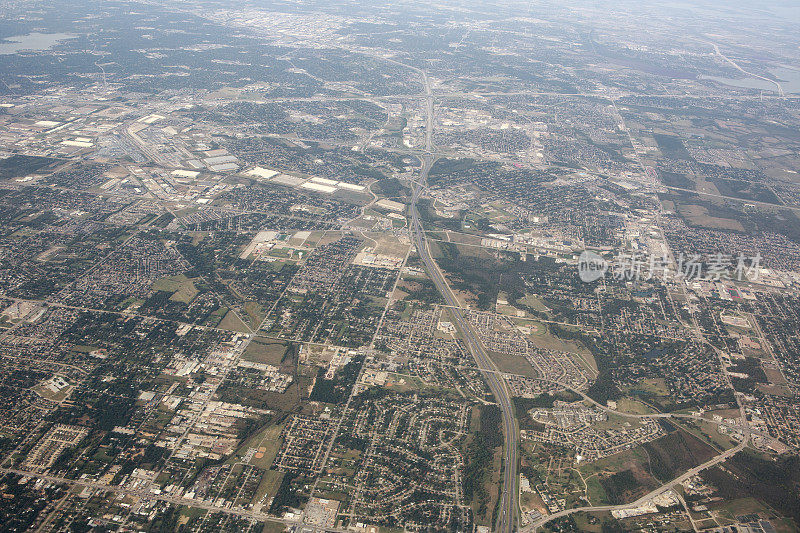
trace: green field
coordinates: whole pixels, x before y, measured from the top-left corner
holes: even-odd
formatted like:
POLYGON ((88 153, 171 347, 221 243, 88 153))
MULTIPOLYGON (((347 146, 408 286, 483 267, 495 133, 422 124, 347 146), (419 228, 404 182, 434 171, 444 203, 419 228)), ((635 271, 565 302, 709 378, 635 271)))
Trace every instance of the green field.
POLYGON ((250 331, 246 324, 243 322, 233 310, 229 310, 217 326, 221 329, 246 333, 250 331))
POLYGON ((633 398, 625 397, 617 400, 617 411, 632 414, 650 414, 656 412, 653 408, 638 400, 633 398))
POLYGON ((285 343, 280 341, 272 340, 261 337, 256 337, 249 344, 243 354, 243 359, 250 361, 268 364, 276 366, 280 365, 289 346, 285 343))
POLYGON ((506 372, 534 378, 538 377, 538 373, 529 362, 527 359, 522 356, 491 351, 487 352, 489 356, 501 372, 506 372))
POLYGON ((192 280, 181 274, 176 276, 169 276, 160 279, 153 284, 153 289, 157 291, 163 291, 173 293, 169 300, 189 304, 194 298, 199 293, 192 280))
POLYGON ((255 504, 261 502, 266 498, 270 498, 274 496, 278 489, 284 476, 283 472, 272 470, 266 470, 264 474, 253 498, 252 503, 255 504))

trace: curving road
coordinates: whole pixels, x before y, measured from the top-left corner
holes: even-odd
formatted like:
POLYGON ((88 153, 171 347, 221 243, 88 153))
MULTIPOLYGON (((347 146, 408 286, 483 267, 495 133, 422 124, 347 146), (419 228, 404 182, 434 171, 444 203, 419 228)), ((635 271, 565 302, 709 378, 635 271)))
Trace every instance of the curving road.
POLYGON ((609 505, 578 507, 565 510, 543 517, 532 524, 526 531, 536 531, 536 529, 555 519, 567 516, 578 512, 587 511, 606 511, 626 509, 637 507, 657 496, 671 489, 676 485, 680 484, 703 471, 725 461, 732 456, 744 449, 747 445, 750 438, 746 437, 737 446, 726 451, 716 456, 710 460, 687 471, 683 474, 664 484, 633 502, 627 504, 617 505, 609 505))
POLYGON ((731 65, 736 69, 747 76, 763 80, 773 84, 776 86, 779 96, 784 98, 785 94, 784 91, 779 81, 756 74, 745 70, 733 60, 725 55, 721 52, 718 45, 712 42, 705 41, 714 48, 715 54, 731 65))
POLYGON ((433 127, 433 97, 426 73, 419 71, 424 78, 427 118, 426 124, 425 147, 426 152, 422 159, 422 168, 418 179, 414 184, 410 208, 412 221, 410 229, 417 251, 427 270, 428 274, 448 305, 454 320, 462 334, 471 354, 496 400, 502 414, 505 449, 504 458, 504 477, 496 530, 501 533, 513 533, 516 524, 517 466, 517 442, 518 434, 512 401, 505 381, 488 355, 484 347, 459 309, 459 304, 438 267, 432 259, 426 240, 426 235, 420 222, 417 203, 426 183, 431 168, 435 160, 432 141, 433 127))

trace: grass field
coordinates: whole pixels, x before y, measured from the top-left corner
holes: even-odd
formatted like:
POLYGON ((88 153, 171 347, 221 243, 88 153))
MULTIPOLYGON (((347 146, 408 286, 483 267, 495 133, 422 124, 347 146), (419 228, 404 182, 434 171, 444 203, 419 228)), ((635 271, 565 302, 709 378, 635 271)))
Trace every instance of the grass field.
POLYGON ((661 378, 644 379, 632 387, 631 386, 628 392, 635 392, 648 395, 657 396, 668 396, 669 394, 665 379, 661 378))
POLYGON ((708 214, 708 210, 703 206, 688 204, 681 204, 677 206, 678 211, 686 220, 690 225, 713 229, 733 230, 743 232, 744 228, 738 220, 731 219, 712 216, 708 214))
POLYGON ((184 525, 193 519, 197 519, 207 513, 207 510, 194 507, 181 506, 180 515, 178 521, 178 525, 184 525))
POLYGON ((720 451, 726 450, 735 446, 736 442, 726 435, 719 433, 717 425, 710 422, 705 422, 693 420, 686 420, 676 423, 683 429, 697 438, 710 445, 720 451))
POLYGON ((244 311, 246 315, 249 322, 250 327, 255 329, 260 325, 264 317, 262 305, 256 302, 246 302, 244 307, 244 311))
POLYGON ((532 343, 539 348, 571 353, 579 354, 588 360, 594 361, 590 351, 581 344, 570 340, 560 338, 550 333, 549 328, 546 334, 529 337, 532 343))
POLYGON ((234 311, 229 310, 220 322, 217 327, 228 330, 247 333, 249 330, 247 326, 242 321, 234 311))
POLYGON ((764 371, 767 378, 771 384, 780 385, 786 385, 787 381, 779 369, 775 368, 765 368, 764 371))
POLYGON ((580 467, 581 472, 585 478, 599 472, 617 472, 634 466, 638 464, 645 464, 648 460, 646 453, 640 446, 599 460, 580 467))
POLYGON ((524 511, 537 510, 542 513, 547 510, 541 498, 537 493, 533 492, 522 492, 520 496, 520 505, 524 511))
POLYGON ((257 448, 263 455, 258 458, 254 455, 248 464, 264 469, 268 469, 271 465, 282 443, 280 436, 283 428, 282 424, 269 425, 260 431, 248 437, 228 460, 228 462, 235 462, 240 461, 247 452, 249 448, 257 448))
POLYGON ((260 502, 266 503, 265 498, 268 499, 274 496, 278 489, 284 476, 282 472, 271 470, 265 471, 260 483, 251 502, 255 505, 260 502))
POLYGON ((741 498, 726 502, 715 509, 719 512, 719 515, 734 521, 736 516, 746 514, 756 514, 765 512, 767 510, 764 505, 757 501, 756 499, 748 497, 749 498, 741 498))
POLYGON ((507 354, 493 351, 489 351, 488 354, 500 371, 521 375, 533 378, 538 377, 538 373, 524 357, 517 355, 507 354))
POLYGON ((587 493, 587 497, 592 505, 599 505, 608 501, 608 497, 597 475, 586 478, 587 493))
POLYGON ((286 529, 286 525, 281 522, 266 520, 264 526, 261 533, 283 533, 286 529))
POLYGON ((544 335, 548 331, 545 324, 534 319, 517 317, 512 317, 511 321, 514 325, 529 329, 531 333, 528 333, 528 336, 544 335))
POLYGON ((574 362, 580 367, 582 367, 589 372, 589 376, 593 377, 597 377, 598 373, 598 368, 594 356, 589 353, 572 353, 572 357, 574 362))
POLYGON ((532 295, 527 295, 517 301, 537 311, 546 313, 550 310, 543 302, 540 298, 532 295))
POLYGON ((181 274, 176 276, 168 276, 160 279, 153 284, 153 290, 172 292, 171 301, 182 302, 188 304, 194 299, 198 292, 192 280, 181 274))
POLYGON ((626 397, 617 400, 617 411, 633 414, 650 414, 656 412, 654 409, 640 401, 635 399, 626 397))
POLYGON ((94 351, 98 349, 99 348, 95 346, 81 345, 75 345, 68 348, 72 351, 83 353, 88 353, 94 351))
POLYGON ((261 337, 255 337, 247 347, 242 356, 245 360, 279 366, 288 348, 287 344, 280 341, 271 340, 261 337))

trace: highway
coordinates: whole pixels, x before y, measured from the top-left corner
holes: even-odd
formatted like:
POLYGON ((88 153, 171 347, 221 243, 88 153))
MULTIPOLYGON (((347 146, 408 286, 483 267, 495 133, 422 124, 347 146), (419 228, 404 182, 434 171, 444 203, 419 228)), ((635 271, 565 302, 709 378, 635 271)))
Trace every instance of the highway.
POLYGON ((426 152, 422 159, 422 166, 418 180, 414 185, 410 208, 412 220, 410 229, 415 247, 433 282, 449 306, 451 314, 488 386, 495 398, 502 414, 504 439, 504 459, 503 482, 500 505, 495 530, 501 533, 515 532, 517 504, 517 444, 518 434, 512 401, 505 380, 489 357, 484 347, 459 309, 459 304, 440 270, 431 257, 424 231, 420 222, 417 203, 427 181, 428 175, 435 160, 432 141, 433 131, 433 97, 427 75, 419 70, 423 77, 427 104, 427 115, 425 144, 426 152))
MULTIPOLYGON (((433 147, 433 99, 427 76, 423 71, 419 70, 424 79, 427 104, 427 117, 425 143, 425 154, 422 158, 423 163, 418 180, 414 183, 410 210, 412 239, 429 275, 448 306, 454 321, 461 332, 471 354, 496 400, 502 415, 505 447, 503 481, 500 509, 495 530, 504 533, 515 532, 517 507, 517 449, 518 432, 510 395, 502 374, 488 356, 484 347, 463 314, 461 305, 456 299, 442 273, 430 255, 425 232, 422 227, 417 206, 418 200, 426 186, 428 175, 436 157, 433 147)), ((702 471, 724 461, 744 448, 749 440, 750 432, 746 430, 745 439, 738 445, 718 455, 709 461, 696 467, 637 500, 628 504, 616 506, 593 506, 570 509, 544 517, 530 526, 528 530, 535 530, 551 520, 581 511, 625 509, 638 506, 702 471)), ((686 418, 701 419, 695 416, 658 413, 639 415, 616 412, 596 402, 581 391, 575 391, 587 400, 604 410, 631 417, 674 418, 686 418)))

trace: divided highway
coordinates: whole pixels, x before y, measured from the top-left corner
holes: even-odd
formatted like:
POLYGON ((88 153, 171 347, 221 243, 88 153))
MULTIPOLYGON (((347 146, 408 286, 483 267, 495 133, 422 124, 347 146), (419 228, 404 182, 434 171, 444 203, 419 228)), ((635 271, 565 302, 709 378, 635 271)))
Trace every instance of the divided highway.
MULTIPOLYGON (((471 326, 464 318, 458 303, 438 267, 431 257, 420 222, 416 204, 422 188, 418 183, 414 189, 411 208, 412 212, 412 231, 415 245, 429 275, 446 302, 451 307, 450 311, 477 365, 496 400, 502 415, 505 447, 504 462, 504 479, 496 531, 503 533, 510 533, 515 530, 517 483, 517 442, 518 434, 512 401, 506 385, 497 368, 488 356, 484 347, 473 331, 471 326)), ((426 158, 423 168, 423 178, 427 175, 432 159, 426 158)))
POLYGON ((482 374, 496 400, 502 414, 504 439, 504 477, 496 530, 501 533, 512 533, 516 527, 517 493, 517 444, 518 434, 513 405, 506 383, 496 367, 489 357, 484 347, 459 308, 459 304, 440 270, 431 257, 424 231, 420 222, 417 203, 427 181, 428 175, 435 160, 433 153, 433 98, 427 74, 415 68, 422 75, 424 84, 427 116, 425 142, 425 154, 422 158, 422 166, 419 178, 414 184, 410 208, 412 220, 410 230, 417 251, 437 289, 451 308, 450 312, 482 374))

